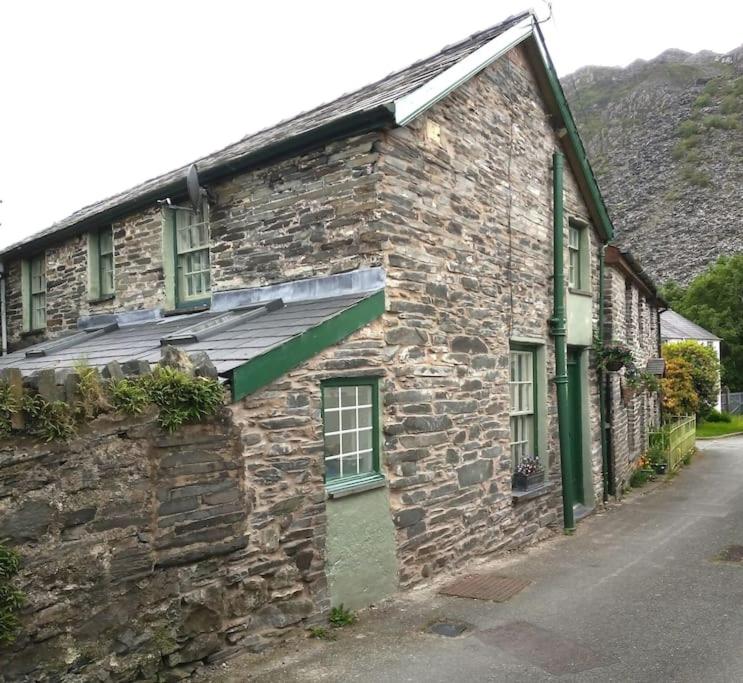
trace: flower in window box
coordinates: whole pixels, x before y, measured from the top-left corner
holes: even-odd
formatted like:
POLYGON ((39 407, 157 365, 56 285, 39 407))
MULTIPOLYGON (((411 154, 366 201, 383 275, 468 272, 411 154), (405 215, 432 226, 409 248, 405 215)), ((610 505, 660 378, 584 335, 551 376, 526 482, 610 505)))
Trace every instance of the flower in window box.
POLYGON ((544 481, 544 469, 539 459, 533 456, 529 456, 521 460, 514 470, 512 485, 514 489, 524 491, 539 485, 544 481))

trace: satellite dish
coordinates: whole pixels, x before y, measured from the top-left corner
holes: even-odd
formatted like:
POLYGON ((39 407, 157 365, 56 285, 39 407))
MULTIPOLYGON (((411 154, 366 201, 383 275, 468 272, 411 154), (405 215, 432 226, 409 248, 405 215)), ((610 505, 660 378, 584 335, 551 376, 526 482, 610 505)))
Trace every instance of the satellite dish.
POLYGON ((188 195, 194 210, 194 212, 199 213, 201 209, 203 198, 203 191, 199 184, 199 180, 197 168, 195 164, 192 164, 189 168, 187 173, 186 182, 188 195))

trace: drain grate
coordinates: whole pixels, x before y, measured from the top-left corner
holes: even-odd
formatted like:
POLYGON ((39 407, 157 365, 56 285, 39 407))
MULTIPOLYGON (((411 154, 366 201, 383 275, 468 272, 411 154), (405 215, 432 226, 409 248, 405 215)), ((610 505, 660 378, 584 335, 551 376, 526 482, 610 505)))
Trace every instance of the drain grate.
POLYGON ((743 563, 743 545, 729 545, 721 551, 719 555, 714 559, 725 562, 743 563))
POLYGON ((467 625, 460 623, 438 622, 428 627, 427 631, 436 635, 453 638, 458 636, 465 632, 468 628, 467 625))
POLYGON ((492 574, 476 574, 466 575, 443 587, 439 592, 446 595, 499 602, 503 602, 509 599, 521 591, 532 582, 522 578, 508 577, 490 573, 492 574))

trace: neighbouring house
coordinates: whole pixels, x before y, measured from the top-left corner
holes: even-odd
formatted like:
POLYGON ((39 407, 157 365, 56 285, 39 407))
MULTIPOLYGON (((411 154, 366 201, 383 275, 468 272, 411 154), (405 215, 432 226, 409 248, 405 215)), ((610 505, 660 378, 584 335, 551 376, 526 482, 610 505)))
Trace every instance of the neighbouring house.
MULTIPOLYGON (((660 353, 660 318, 667 305, 659 295, 655 285, 630 252, 621 250, 612 244, 605 251, 605 303, 604 338, 624 343, 631 351, 638 370, 660 378, 664 375, 665 365, 660 353)), ((625 370, 620 373, 607 373, 607 439, 609 443, 607 486, 610 494, 620 494, 631 478, 635 460, 647 450, 649 433, 660 427, 661 407, 658 394, 644 391, 636 392, 628 391, 625 370)))
MULTIPOLYGON (((661 337, 662 343, 669 343, 692 340, 709 347, 715 351, 719 365, 721 357, 721 339, 712 333, 676 312, 669 309, 661 312, 661 337)), ((721 391, 717 399, 717 411, 722 409, 721 391)))
MULTIPOLYGON (((68 445, 18 444, 0 451, 0 529, 28 560, 24 575, 31 599, 26 634, 11 653, 5 675, 32 677, 56 657, 81 671, 134 676, 168 667, 185 676, 201 661, 217 662, 236 652, 265 648, 292 627, 307 625, 337 604, 360 608, 481 555, 517 547, 541 537, 549 526, 573 527, 576 516, 602 504, 610 479, 607 439, 602 438, 602 391, 590 348, 600 330, 602 293, 608 282, 613 310, 629 295, 632 322, 614 321, 649 359, 657 346, 651 291, 642 277, 617 265, 602 279, 602 255, 613 228, 533 15, 525 12, 356 92, 244 139, 212 155, 89 207, 0 253, 6 294, 3 323, 10 350, 0 367, 52 385, 82 360, 108 374, 144 371, 167 345, 208 356, 232 397, 220 420, 164 436, 150 423, 100 418, 68 445), (526 491, 512 486, 513 470, 529 456, 539 459, 543 471, 526 491)), ((638 424, 651 421, 647 404, 627 418, 613 402, 612 429, 622 420, 634 425, 634 446, 614 456, 626 463, 645 438, 638 424)))

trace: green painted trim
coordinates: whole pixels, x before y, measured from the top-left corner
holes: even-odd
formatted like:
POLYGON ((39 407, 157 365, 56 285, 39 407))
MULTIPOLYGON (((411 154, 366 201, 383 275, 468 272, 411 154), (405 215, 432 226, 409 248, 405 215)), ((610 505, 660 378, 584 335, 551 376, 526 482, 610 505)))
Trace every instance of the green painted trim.
POLYGON ((232 373, 232 401, 237 401, 273 381, 298 365, 368 324, 382 315, 385 309, 385 292, 381 290, 316 326, 234 369, 232 373))
POLYGON ((330 499, 336 499, 386 486, 386 480, 384 476, 378 472, 374 472, 352 477, 348 477, 326 484, 326 491, 330 499))
POLYGON ((87 237, 88 279, 88 299, 96 301, 101 298, 100 281, 99 242, 99 233, 96 231, 87 233, 87 237))
MULTIPOLYGON (((602 459, 603 499, 605 503, 609 496, 615 494, 615 486, 613 466, 609 452, 609 436, 607 432, 609 425, 607 421, 607 411, 606 371, 600 366, 597 370, 599 386, 599 401, 600 435, 602 459)), ((598 344, 603 347, 604 337, 605 315, 605 261, 606 245, 602 245, 600 249, 599 266, 599 319, 597 337, 598 344)))
POLYGON ((532 365, 534 413, 534 432, 535 454, 543 464, 546 482, 549 476, 549 463, 547 439, 547 407, 548 403, 547 388, 548 382, 546 364, 545 341, 539 339, 526 341, 522 338, 512 338, 510 342, 510 350, 531 352, 533 361, 532 365))
POLYGON ((360 483, 368 483, 367 480, 370 476, 375 477, 381 476, 381 444, 379 386, 379 378, 375 376, 362 376, 358 377, 341 377, 328 379, 321 382, 321 412, 323 419, 323 437, 325 420, 324 405, 324 389, 329 388, 349 386, 371 386, 372 395, 372 467, 375 472, 341 478, 328 482, 324 478, 328 490, 333 492, 342 491, 349 487, 354 487, 360 483))
POLYGON ((535 23, 536 29, 539 40, 548 83, 552 94, 555 99, 569 141, 575 152, 580 171, 586 180, 591 200, 600 220, 598 228, 606 243, 614 238, 613 226, 594 174, 587 157, 587 154, 555 69, 546 47, 545 41, 538 23, 535 23))
POLYGON ((561 473, 564 528, 568 530, 575 528, 574 512, 573 507, 575 500, 573 489, 573 478, 569 439, 569 408, 567 364, 567 327, 565 301, 564 244, 564 201, 563 192, 564 156, 556 151, 553 156, 553 315, 549 322, 555 349, 555 373, 554 382, 556 386, 561 473))
POLYGON ((31 332, 31 312, 30 283, 31 271, 29 258, 21 260, 21 285, 22 307, 22 328, 23 332, 31 332))
POLYGON ((176 296, 175 257, 174 230, 174 213, 166 207, 164 205, 161 210, 162 220, 162 252, 166 308, 171 309, 175 309, 177 301, 176 296))

